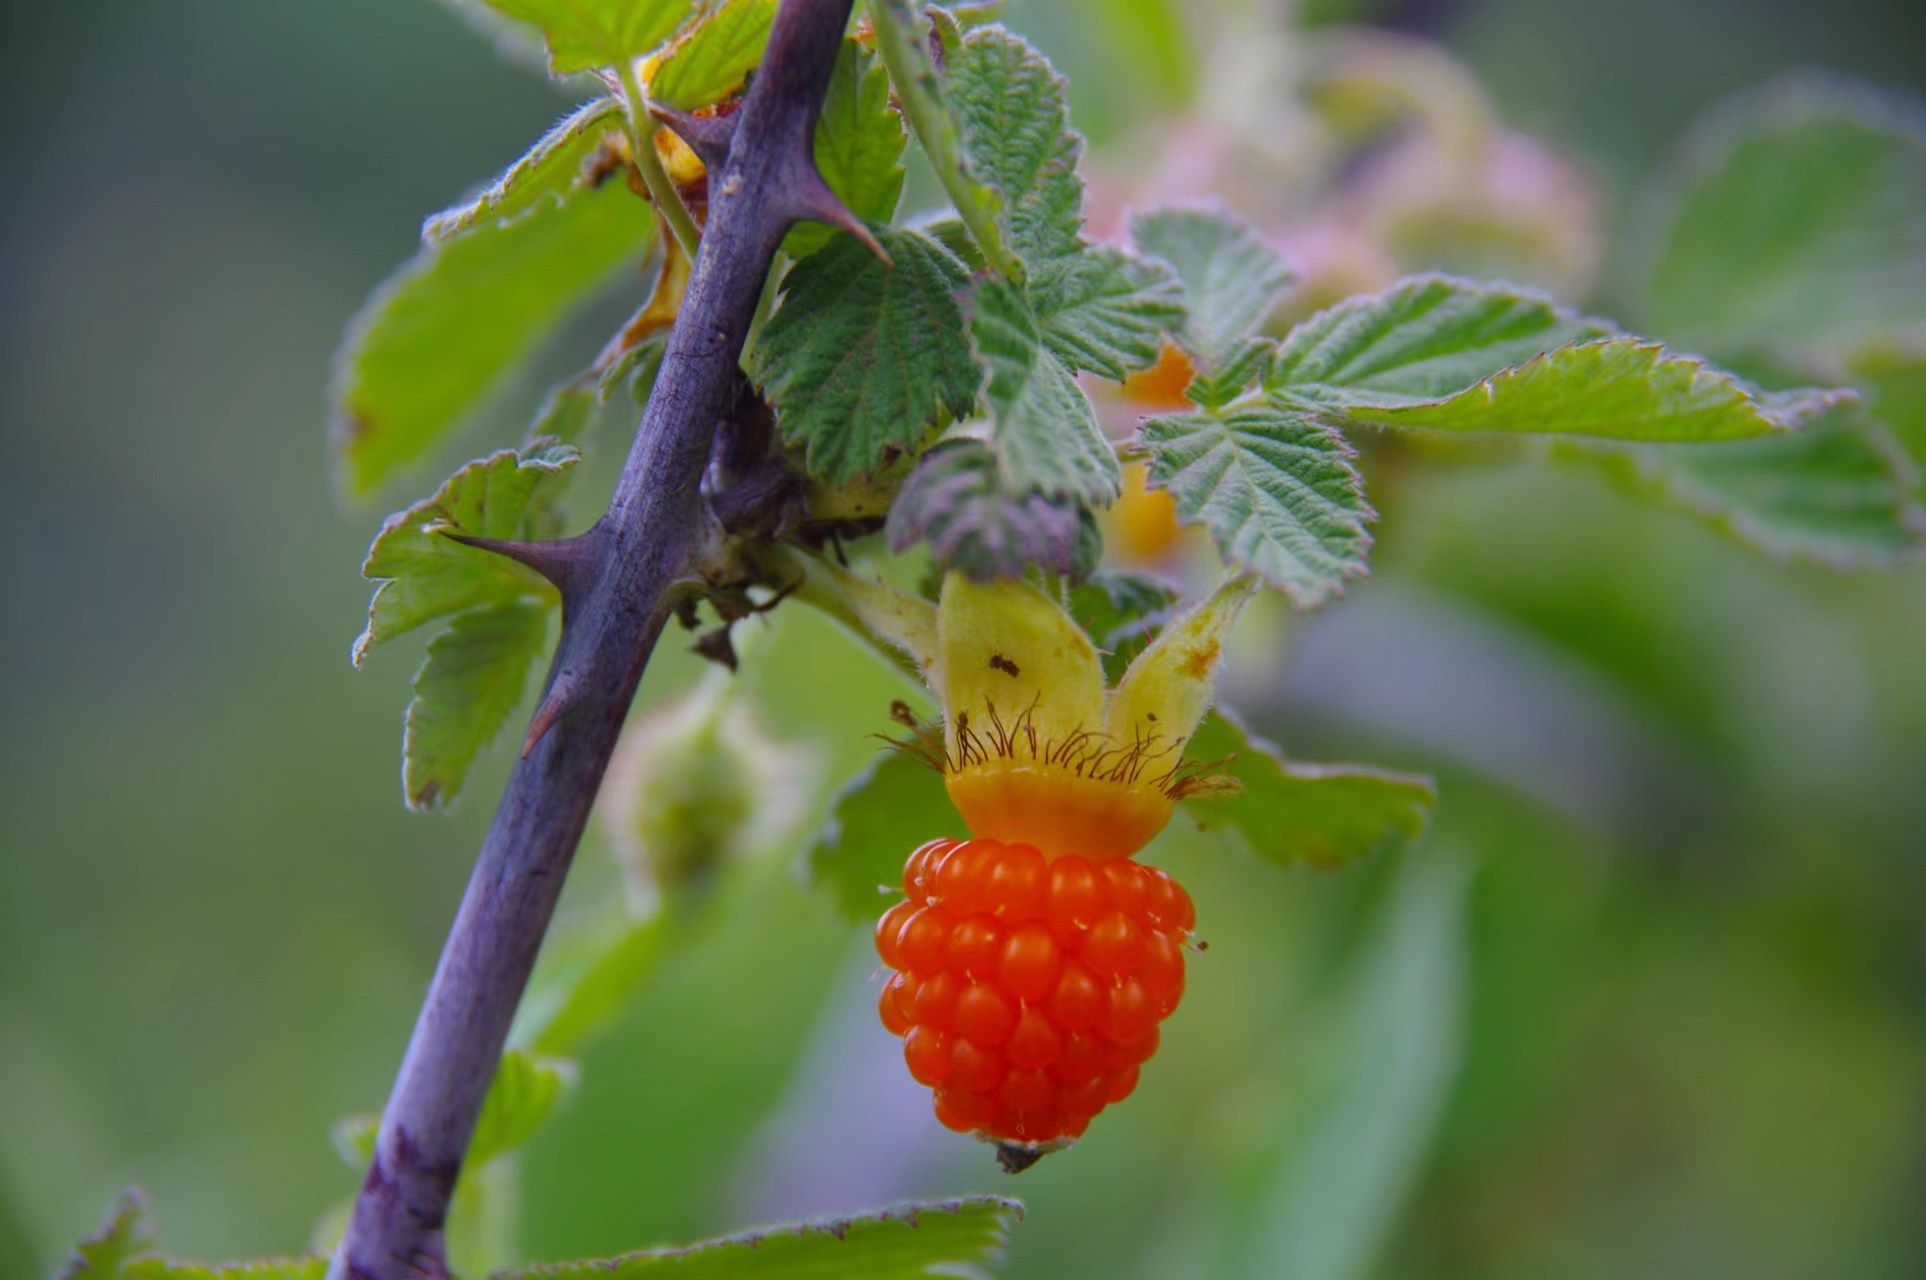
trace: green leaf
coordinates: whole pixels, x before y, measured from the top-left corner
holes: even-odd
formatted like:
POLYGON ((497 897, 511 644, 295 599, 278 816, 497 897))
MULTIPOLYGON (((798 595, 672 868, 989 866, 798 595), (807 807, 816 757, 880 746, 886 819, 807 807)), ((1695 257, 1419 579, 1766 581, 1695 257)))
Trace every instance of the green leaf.
POLYGON ((1044 343, 1072 369, 1094 372, 1116 381, 1155 362, 1166 337, 1184 316, 1175 277, 1163 265, 1139 259, 1108 246, 1092 246, 1066 257, 1037 265, 1029 279, 1028 292, 1044 343))
POLYGON ((1264 338, 1252 338, 1234 344, 1213 367, 1207 366, 1197 371, 1184 392, 1187 399, 1206 410, 1213 411, 1224 408, 1239 399, 1265 367, 1275 350, 1275 344, 1264 338))
POLYGON ((1848 81, 1801 73, 1726 102, 1690 134, 1649 239, 1644 317, 1662 332, 1722 353, 1768 352, 1843 359, 1869 345, 1926 326, 1926 104, 1848 81))
POLYGON ((781 1225, 679 1248, 653 1249, 609 1259, 549 1264, 502 1272, 503 1280, 650 1280, 658 1276, 687 1280, 793 1280, 832 1276, 839 1280, 910 1280, 925 1277, 957 1277, 987 1280, 988 1268, 1002 1259, 1011 1228, 1023 1212, 1018 1202, 998 1197, 969 1197, 956 1200, 913 1202, 853 1217, 817 1219, 781 1225))
MULTIPOLYGON (((903 121, 891 104, 889 78, 880 61, 853 41, 845 41, 832 74, 814 139, 813 152, 819 173, 849 209, 867 221, 887 223, 895 213, 906 174, 901 160, 908 136, 903 121)), ((818 251, 836 235, 832 229, 814 222, 798 224, 786 237, 782 248, 790 257, 800 259, 818 251)))
POLYGON ((1137 214, 1130 221, 1130 236, 1140 253, 1169 265, 1180 283, 1186 314, 1179 341, 1192 356, 1211 368, 1220 367, 1267 318, 1294 277, 1281 256, 1251 227, 1224 209, 1168 207, 1137 214))
POLYGON ((470 199, 427 219, 421 235, 426 244, 440 244, 485 223, 510 221, 544 205, 560 204, 578 193, 592 178, 592 165, 624 132, 623 108, 616 99, 604 96, 582 104, 562 119, 495 180, 470 199))
POLYGON ((1340 592, 1345 579, 1364 575, 1371 538, 1365 524, 1373 518, 1350 448, 1322 416, 1270 402, 1253 401, 1221 411, 1156 417, 1146 420, 1139 429, 1154 485, 1171 493, 1183 521, 1205 524, 1226 559, 1254 570, 1304 608, 1312 608, 1340 592))
POLYGON ((476 754, 493 741, 526 692, 530 670, 545 650, 551 606, 547 601, 513 600, 461 612, 428 645, 426 659, 413 681, 413 695, 404 717, 404 792, 409 808, 424 809, 446 803, 459 793, 476 754))
POLYGON ((576 1064, 567 1060, 537 1057, 518 1050, 505 1051, 486 1097, 465 1159, 469 1169, 478 1168, 500 1154, 522 1146, 544 1122, 577 1080, 576 1064))
POLYGON ((1069 606, 1073 616, 1102 653, 1107 682, 1113 685, 1166 621, 1179 596, 1174 586, 1148 574, 1123 570, 1099 570, 1071 592, 1069 606))
POLYGON ((984 182, 965 149, 962 128, 933 62, 930 36, 933 32, 947 60, 953 63, 959 47, 952 15, 942 9, 911 4, 909 0, 869 0, 876 49, 933 170, 949 194, 973 248, 1003 276, 1020 279, 1024 268, 1007 243, 1000 216, 1004 198, 984 182), (930 28, 925 26, 925 17, 935 20, 930 28))
POLYGON ((1113 451, 1071 369, 1047 346, 1038 320, 1019 290, 1001 280, 983 280, 974 295, 970 318, 970 337, 986 376, 983 392, 994 417, 993 440, 1008 492, 1019 493, 1034 489, 1053 496, 1070 495, 1095 504, 1106 504, 1120 492, 1120 472, 1113 451))
POLYGON ((1276 746, 1249 731, 1234 715, 1220 708, 1205 719, 1186 748, 1188 758, 1204 761, 1225 760, 1220 773, 1239 782, 1241 791, 1200 795, 1186 802, 1191 816, 1203 827, 1221 826, 1238 833, 1254 854, 1281 865, 1307 865, 1321 870, 1344 866, 1387 844, 1415 839, 1423 830, 1436 801, 1436 788, 1431 779, 1356 765, 1310 765, 1286 761, 1276 746))
POLYGON ((719 102, 736 91, 762 58, 776 11, 776 0, 726 0, 687 29, 663 54, 647 83, 650 101, 675 110, 689 111, 719 102))
POLYGON ((886 530, 890 548, 899 555, 919 543, 927 543, 938 566, 960 569, 976 581, 1019 577, 1033 568, 1075 579, 1086 575, 1101 555, 1101 536, 1093 516, 1074 499, 1052 496, 1033 490, 1014 492, 1007 489, 995 451, 981 441, 965 438, 937 444, 920 459, 892 503, 886 530))
POLYGON ((1926 545, 1926 515, 1917 498, 1918 473, 1881 425, 1852 410, 1838 410, 1795 432, 1775 437, 1716 444, 1623 446, 1572 441, 1566 452, 1604 465, 1635 488, 1702 517, 1747 544, 1775 558, 1798 558, 1838 567, 1889 566, 1926 545))
POLYGON ((137 1190, 123 1191, 102 1228, 81 1242, 57 1274, 57 1280, 322 1280, 327 1265, 324 1258, 264 1259, 215 1265, 181 1262, 153 1256, 155 1241, 145 1196, 137 1190))
POLYGON ((1265 375, 1265 387, 1294 399, 1330 405, 1367 404, 1382 408, 1450 396, 1494 374, 1558 347, 1612 335, 1612 325, 1564 310, 1539 293, 1507 285, 1474 283, 1436 274, 1410 278, 1379 294, 1356 296, 1318 313, 1294 327, 1277 350, 1265 375))
POLYGON ((846 236, 796 265, 785 280, 783 301, 762 331, 753 356, 756 380, 775 407, 785 439, 806 446, 806 466, 812 475, 836 484, 886 464, 894 452, 914 449, 942 411, 961 416, 973 407, 980 376, 973 362, 955 295, 967 280, 964 266, 937 242, 915 231, 881 229, 878 233, 895 265, 881 264, 855 238, 846 236))
POLYGON ((950 60, 945 93, 955 117, 971 175, 996 190, 1002 203, 995 216, 1016 254, 1030 265, 1075 253, 1081 244, 1083 186, 1076 171, 1083 143, 1070 127, 1064 83, 1041 53, 1004 27, 984 27, 968 33, 950 60))
POLYGON ((258 1259, 218 1264, 187 1263, 157 1258, 144 1258, 128 1263, 120 1273, 123 1280, 324 1280, 329 1259, 315 1257, 258 1259))
POLYGON ((1733 440, 1787 431, 1813 416, 1854 398, 1851 392, 1812 390, 1765 394, 1696 357, 1675 354, 1660 344, 1636 338, 1612 338, 1565 346, 1498 372, 1456 394, 1435 400, 1388 405, 1350 404, 1345 413, 1351 421, 1410 429, 1575 435, 1622 440, 1679 442, 1733 440))
POLYGON ((1283 1115, 1240 1118, 1256 1149, 1202 1210, 1198 1275, 1290 1277, 1294 1280, 1357 1280, 1374 1274, 1418 1183, 1462 1060, 1466 1012, 1466 873, 1458 866, 1428 858, 1405 867, 1320 1019, 1293 1023, 1281 1064, 1273 1054, 1250 1084, 1253 1098, 1282 1100, 1283 1115))
POLYGON ((504 557, 460 544, 443 533, 510 539, 549 536, 553 503, 567 474, 580 460, 571 447, 540 445, 519 451, 504 450, 467 464, 443 483, 433 496, 389 518, 375 538, 362 569, 364 577, 377 582, 366 627, 353 646, 352 657, 358 667, 374 647, 421 626, 473 608, 518 600, 553 600, 553 590, 539 575, 504 557))
POLYGON ((153 1227, 147 1216, 147 1199, 137 1188, 121 1192, 105 1222, 94 1234, 79 1242, 57 1276, 57 1280, 116 1280, 130 1260, 151 1252, 154 1246, 153 1227))
POLYGON ((899 750, 884 751, 831 797, 825 821, 803 852, 810 879, 829 888, 842 911, 852 919, 866 921, 875 919, 900 893, 904 865, 912 853, 925 842, 959 829, 960 821, 949 801, 940 776, 924 764, 899 750))
POLYGON ((551 72, 560 76, 607 66, 652 51, 672 34, 692 9, 688 0, 485 0, 491 8, 509 18, 529 24, 541 32, 548 46, 551 72))
POLYGON ((481 220, 422 251, 375 292, 352 325, 338 357, 332 391, 332 437, 344 482, 352 492, 365 495, 426 454, 478 407, 488 392, 568 314, 615 271, 640 259, 654 231, 653 214, 620 180, 570 188, 558 198, 538 198, 541 184, 529 177, 514 189, 527 192, 531 205, 509 221, 481 220))

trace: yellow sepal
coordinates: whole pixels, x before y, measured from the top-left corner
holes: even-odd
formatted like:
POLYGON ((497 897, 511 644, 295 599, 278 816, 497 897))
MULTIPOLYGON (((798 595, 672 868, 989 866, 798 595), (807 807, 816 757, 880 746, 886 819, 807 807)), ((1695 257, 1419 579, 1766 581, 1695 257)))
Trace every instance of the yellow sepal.
POLYGON ((938 608, 938 659, 934 683, 945 714, 945 745, 954 767, 963 767, 983 754, 996 754, 993 744, 1001 738, 1020 739, 1022 757, 1043 759, 1098 731, 1103 721, 1104 687, 1100 657, 1086 634, 1053 599, 1026 583, 1009 581, 975 582, 953 571, 945 577, 938 608))
POLYGON ((1104 730, 1116 744, 1142 744, 1146 755, 1176 764, 1177 756, 1211 704, 1215 672, 1221 655, 1224 637, 1256 590, 1255 580, 1247 575, 1230 579, 1188 613, 1165 627, 1156 640, 1131 663, 1111 696, 1104 730))

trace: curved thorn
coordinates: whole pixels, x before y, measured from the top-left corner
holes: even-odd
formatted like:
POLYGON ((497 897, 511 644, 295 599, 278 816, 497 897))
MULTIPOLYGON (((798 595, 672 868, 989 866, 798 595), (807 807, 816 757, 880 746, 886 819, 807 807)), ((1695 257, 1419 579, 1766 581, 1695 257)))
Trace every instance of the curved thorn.
POLYGON ((803 165, 790 194, 795 214, 800 218, 811 220, 845 231, 854 236, 886 267, 894 268, 893 259, 863 220, 854 213, 828 185, 811 162, 803 165))
POLYGON ((721 168, 726 159, 735 130, 735 115, 719 116, 700 116, 651 103, 648 109, 651 115, 685 142, 711 172, 721 168))
POLYGON ((537 708, 520 749, 520 757, 526 758, 567 711, 572 699, 564 679, 558 678, 537 708))
POLYGON ((533 570, 557 587, 566 600, 582 583, 585 574, 592 566, 594 556, 582 537, 551 541, 527 541, 486 538, 444 530, 442 535, 460 543, 509 558, 533 570))

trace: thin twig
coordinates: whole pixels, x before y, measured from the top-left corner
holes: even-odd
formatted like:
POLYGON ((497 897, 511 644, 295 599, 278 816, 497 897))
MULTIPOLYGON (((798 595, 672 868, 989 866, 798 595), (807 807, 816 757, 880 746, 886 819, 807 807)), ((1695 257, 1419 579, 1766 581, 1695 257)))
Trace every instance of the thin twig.
POLYGON ((822 184, 811 155, 815 126, 853 0, 782 0, 762 66, 747 98, 724 168, 712 177, 708 221, 683 306, 670 334, 660 372, 608 511, 589 532, 562 545, 578 565, 566 573, 565 624, 543 700, 475 866, 386 1107, 371 1164, 329 1275, 334 1280, 435 1280, 446 1275, 441 1231, 473 1127, 615 741, 663 622, 665 592, 688 571, 712 525, 698 489, 719 419, 730 407, 740 350, 776 248, 791 224, 820 210, 822 184))

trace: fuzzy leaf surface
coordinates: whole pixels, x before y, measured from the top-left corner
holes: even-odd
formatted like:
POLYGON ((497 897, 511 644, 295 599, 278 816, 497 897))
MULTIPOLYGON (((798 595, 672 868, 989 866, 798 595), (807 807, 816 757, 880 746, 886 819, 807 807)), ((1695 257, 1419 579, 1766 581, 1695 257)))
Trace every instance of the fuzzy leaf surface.
POLYGON ((1373 517, 1349 446, 1321 415, 1271 401, 1251 400, 1221 411, 1162 416, 1145 420, 1140 430, 1154 484, 1172 494, 1181 520, 1205 525, 1226 559, 1255 571, 1305 609, 1314 607, 1340 592, 1345 579, 1364 575, 1371 537, 1365 526, 1373 517))
POLYGON ((1064 82, 1044 56, 1014 33, 1000 26, 969 31, 951 57, 945 89, 973 177, 995 189, 1002 204, 995 215, 1015 253, 1029 266, 1076 252, 1081 242, 1083 188, 1077 172, 1083 141, 1071 130, 1064 82))
POLYGON ((1636 489, 1703 518, 1740 541, 1775 558, 1807 560, 1836 567, 1889 566, 1926 546, 1926 515, 1917 498, 1918 472, 1882 425, 1851 409, 1838 409, 1797 431, 1773 437, 1716 444, 1623 446, 1575 441, 1565 443, 1566 451, 1604 466, 1636 489))
POLYGON ((1167 267, 1106 246, 1088 246, 1076 253, 1038 265, 1029 277, 1028 292, 1044 342, 1069 368, 1096 373, 1116 381, 1155 362, 1164 339, 1182 320, 1184 313, 1176 280, 1167 267))
POLYGON ((1137 214, 1130 221, 1130 235, 1139 252, 1170 267, 1180 284, 1186 315, 1178 340, 1191 355, 1211 367, 1220 367, 1267 318, 1294 277, 1284 260, 1253 228, 1221 207, 1168 207, 1137 214))
POLYGON ((460 612, 429 643, 425 661, 413 680, 413 695, 404 717, 403 758, 404 796, 410 808, 425 809, 447 802, 459 793, 475 757, 495 738, 525 695, 535 661, 545 650, 551 606, 546 602, 516 598, 460 612))
POLYGON ((1120 473, 1113 451, 1071 369, 1047 344, 1038 318, 1018 288, 993 278, 978 285, 971 307, 970 337, 985 375, 983 393, 994 419, 993 440, 1008 489, 1015 494, 1037 489, 1052 496, 1067 495, 1100 504, 1112 500, 1120 490, 1120 473))
POLYGON ((500 14, 533 27, 542 34, 548 50, 551 72, 559 76, 611 65, 653 50, 671 36, 692 8, 688 0, 485 0, 489 7, 500 14))
POLYGON ((1010 1232, 1023 1211, 1017 1201, 987 1196, 944 1201, 910 1202, 863 1215, 788 1223, 683 1247, 647 1250, 614 1258, 542 1265, 501 1272, 502 1280, 707 1280, 818 1280, 917 1280, 941 1277, 988 1280, 989 1269, 1002 1259, 1010 1232))
POLYGON ((355 494, 367 494, 436 447, 555 326, 617 270, 640 260, 653 233, 653 214, 616 179, 597 186, 575 185, 557 198, 540 198, 511 220, 482 219, 423 249, 375 292, 353 323, 337 359, 332 391, 332 438, 344 484, 355 494))
POLYGON ((760 61, 767 44, 776 9, 776 0, 728 0, 690 26, 663 54, 647 84, 650 101, 672 109, 687 111, 719 102, 737 90, 760 61))
POLYGON ((1185 754, 1198 761, 1228 759, 1221 772, 1242 784, 1238 793, 1202 795, 1185 803, 1199 826, 1228 828, 1238 833, 1255 855, 1281 865, 1305 865, 1322 870, 1344 866, 1392 842, 1415 839, 1423 831, 1438 796, 1431 779, 1358 765, 1312 765, 1287 761, 1275 745, 1250 732, 1236 717, 1221 709, 1208 715, 1192 738, 1185 754))
POLYGON ((883 751, 831 797, 825 820, 803 853, 811 880, 828 888, 840 909, 854 921, 872 921, 901 895, 904 864, 917 847, 946 831, 961 831, 961 823, 949 801, 941 777, 919 761, 894 749, 883 751))
POLYGON ((1721 353, 1770 352, 1844 359, 1874 343, 1926 327, 1926 102, 1845 80, 1800 73, 1730 99, 1689 135, 1649 239, 1644 318, 1661 332, 1721 353))
POLYGON ((877 233, 894 260, 894 267, 878 262, 854 237, 843 237, 795 266, 785 281, 783 301, 762 332, 754 354, 755 378, 774 405, 785 439, 805 447, 809 473, 835 484, 877 469, 893 451, 915 447, 942 412, 961 417, 973 407, 979 380, 955 295, 967 281, 964 266, 936 241, 914 230, 881 230, 877 233))
POLYGON ((927 543, 938 565, 961 570, 977 581, 1019 577, 1032 568, 1080 579, 1101 555, 1101 537, 1092 515, 1076 501, 1033 491, 1008 490, 995 451, 979 440, 961 439, 938 444, 924 455, 904 483, 892 507, 886 529, 890 547, 898 555, 919 543, 927 543))
POLYGON ((1453 395, 1505 369, 1567 344, 1605 337, 1615 332, 1608 323, 1576 315, 1536 292, 1506 285, 1475 283, 1439 274, 1408 279, 1380 293, 1354 297, 1313 315, 1294 327, 1277 349, 1264 376, 1266 388, 1295 400, 1334 405, 1367 404, 1383 408, 1453 395))
POLYGON ((520 600, 553 600, 553 590, 539 575, 504 557, 464 545, 442 535, 446 530, 480 537, 518 539, 551 535, 554 499, 580 456, 573 448, 543 444, 520 450, 503 450, 463 466, 430 497, 389 518, 375 538, 361 572, 376 583, 367 625, 351 653, 357 667, 374 647, 414 629, 471 608, 520 600))
POLYGON ((1344 411, 1350 420, 1374 425, 1444 431, 1484 431, 1517 434, 1557 434, 1652 442, 1729 441, 1787 431, 1852 397, 1850 393, 1809 390, 1766 394, 1696 357, 1681 355, 1651 341, 1623 336, 1563 346, 1496 373, 1454 395, 1433 400, 1382 405, 1352 402, 1344 411))

